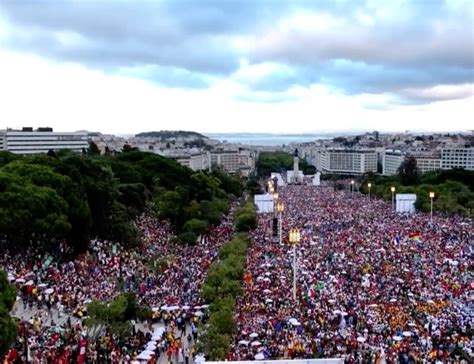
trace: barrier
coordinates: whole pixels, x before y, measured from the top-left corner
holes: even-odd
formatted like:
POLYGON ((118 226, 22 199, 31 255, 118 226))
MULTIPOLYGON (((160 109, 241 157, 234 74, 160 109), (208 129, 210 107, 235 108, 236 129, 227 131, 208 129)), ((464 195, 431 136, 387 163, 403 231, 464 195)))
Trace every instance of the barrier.
POLYGON ((343 364, 344 360, 340 358, 332 358, 330 359, 318 359, 296 360, 268 360, 246 361, 206 361, 205 364, 254 364, 257 362, 263 364, 343 364))

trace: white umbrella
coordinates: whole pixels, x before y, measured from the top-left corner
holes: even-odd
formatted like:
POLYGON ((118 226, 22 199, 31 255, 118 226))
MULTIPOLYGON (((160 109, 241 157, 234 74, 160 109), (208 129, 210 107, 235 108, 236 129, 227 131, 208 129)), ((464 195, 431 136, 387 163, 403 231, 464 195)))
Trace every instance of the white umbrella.
POLYGON ((196 356, 194 360, 195 363, 201 363, 205 362, 205 358, 204 355, 200 354, 196 355, 196 356))
POLYGON ((206 304, 204 305, 203 305, 200 307, 205 309, 209 307, 211 305, 206 304))
POLYGON ((334 310, 333 313, 337 315, 341 313, 341 311, 339 310, 334 310))
POLYGON ((205 314, 201 311, 198 311, 193 314, 198 317, 201 317, 205 314))
POLYGON ((34 281, 32 280, 30 280, 24 284, 27 286, 32 286, 34 283, 34 281))
POLYGON ((54 290, 53 288, 49 288, 47 289, 43 292, 47 295, 51 294, 55 291, 54 290))
POLYGON ((266 289, 262 292, 266 294, 272 293, 271 292, 271 290, 267 289, 266 289))
POLYGON ((258 337, 258 333, 254 332, 255 333, 251 333, 249 336, 250 338, 254 338, 258 337))
POLYGON ((180 306, 171 306, 167 308, 171 311, 178 310, 180 309, 180 306))
POLYGON ((244 345, 247 346, 250 342, 246 340, 241 340, 237 343, 240 345, 244 345))
POLYGON ((42 283, 37 286, 40 288, 46 288, 47 286, 47 284, 43 283, 42 283))
POLYGON ((412 323, 408 323, 408 326, 413 327, 417 326, 415 325, 417 324, 410 322, 412 323))
POLYGON ((266 299, 265 303, 266 302, 267 303, 271 303, 274 301, 271 299, 266 299))
POLYGON ((256 347, 256 346, 260 346, 261 344, 261 342, 257 341, 253 341, 251 344, 251 346, 256 347))
POLYGON ((150 350, 146 350, 142 352, 142 354, 151 355, 149 356, 154 355, 155 355, 154 351, 150 350))
POLYGON ((263 353, 259 353, 257 354, 256 354, 254 358, 257 360, 263 360, 265 358, 263 353))
POLYGON ((330 299, 329 298, 328 303, 332 304, 336 302, 336 300, 334 299, 330 299))
POLYGON ((398 301, 394 298, 389 300, 391 301, 389 302, 394 303, 398 301))
POLYGON ((265 272, 265 276, 269 276, 272 274, 269 272, 265 272))
POLYGON ((404 331, 403 334, 403 336, 407 337, 411 337, 412 336, 412 332, 408 331, 404 331))
POLYGON ((152 311, 155 312, 156 312, 160 309, 157 307, 152 307, 152 311))
POLYGON ((14 281, 17 283, 25 283, 25 279, 21 278, 19 278, 14 281))
POLYGON ((430 299, 431 300, 427 300, 427 303, 430 304, 434 304, 434 301, 430 299))
POLYGON ((161 305, 161 310, 167 310, 168 308, 168 306, 166 305, 162 306, 161 305))
POLYGON ((393 339, 396 341, 401 341, 404 339, 400 336, 393 336, 393 339))
POLYGON ((263 281, 266 282, 271 282, 271 279, 269 278, 264 278, 263 281))
POLYGON ((139 354, 136 358, 136 359, 141 360, 147 360, 151 359, 151 355, 150 355, 145 352, 143 352, 139 354))
POLYGON ((186 305, 182 306, 182 309, 185 310, 189 310, 190 308, 190 306, 186 305))
POLYGON ((362 337, 358 337, 357 340, 357 341, 362 343, 366 341, 366 338, 362 337))
POLYGON ((203 307, 199 306, 194 306, 195 311, 196 310, 199 310, 203 307))

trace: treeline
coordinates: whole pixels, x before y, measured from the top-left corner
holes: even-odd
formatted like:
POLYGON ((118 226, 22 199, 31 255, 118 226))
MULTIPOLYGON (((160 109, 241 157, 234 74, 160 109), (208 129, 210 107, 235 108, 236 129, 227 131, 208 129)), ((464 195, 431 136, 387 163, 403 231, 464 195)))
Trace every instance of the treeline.
POLYGON ((90 237, 114 240, 131 247, 137 243, 138 232, 133 220, 148 207, 154 207, 161 217, 170 219, 183 242, 192 243, 209 225, 218 223, 228 207, 228 201, 242 193, 242 187, 238 178, 230 176, 219 171, 208 172, 194 172, 172 160, 155 154, 133 151, 115 154, 100 155, 92 148, 82 155, 66 151, 44 155, 20 156, 0 151, 0 238, 11 244, 21 245, 29 241, 44 243, 65 240, 77 253, 86 249, 90 237))
POLYGON ((466 216, 474 217, 474 171, 470 171, 462 169, 457 169, 433 171, 420 174, 412 160, 406 159, 400 169, 398 175, 393 176, 365 175, 362 180, 362 192, 368 193, 367 183, 372 182, 371 193, 387 200, 391 200, 391 186, 396 188, 396 193, 413 193, 417 195, 415 206, 418 210, 430 212, 430 203, 429 192, 434 192, 435 196, 433 200, 433 209, 442 212, 459 214, 466 216))
POLYGON ((233 317, 236 298, 243 293, 242 283, 246 262, 246 255, 251 241, 246 233, 256 226, 256 211, 253 204, 247 203, 236 212, 236 229, 240 232, 235 239, 222 246, 218 253, 219 259, 211 266, 202 290, 202 295, 206 302, 210 303, 210 315, 209 320, 198 340, 198 350, 206 355, 208 360, 221 360, 225 359, 230 349, 231 340, 237 326, 233 317), (249 220, 255 221, 255 224, 248 223, 249 220))
MULTIPOLYGON (((294 156, 292 154, 285 152, 278 151, 276 152, 260 152, 257 162, 257 171, 258 177, 262 178, 266 178, 270 176, 271 172, 276 172, 280 173, 289 170, 293 170, 293 160, 294 156)), ((306 160, 300 158, 299 163, 299 170, 303 171, 304 175, 310 175, 316 173, 315 167, 308 164, 306 160)))
POLYGON ((6 272, 0 271, 0 358, 3 358, 7 353, 10 347, 11 343, 15 340, 17 332, 16 324, 10 316, 10 312, 12 309, 16 300, 16 290, 8 281, 6 272))

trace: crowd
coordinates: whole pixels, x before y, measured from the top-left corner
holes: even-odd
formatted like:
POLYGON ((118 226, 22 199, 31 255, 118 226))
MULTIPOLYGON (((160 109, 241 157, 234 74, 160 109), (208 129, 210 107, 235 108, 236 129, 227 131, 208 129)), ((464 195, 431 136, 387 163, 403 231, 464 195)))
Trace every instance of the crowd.
POLYGON ((434 216, 431 222, 429 214, 419 213, 411 215, 395 213, 387 202, 358 194, 350 194, 325 187, 301 186, 279 187, 279 201, 285 205, 282 216, 283 244, 275 243, 272 234, 272 213, 259 215, 258 227, 252 235, 253 244, 248 253, 244 295, 238 300, 236 312, 237 332, 234 338, 229 360, 241 360, 291 358, 343 358, 346 363, 447 363, 472 362, 474 356, 473 267, 474 246, 472 221, 456 216, 434 216), (301 238, 296 246, 297 300, 293 300, 293 248, 289 245, 288 234, 290 228, 300 228, 301 238))
POLYGON ((141 245, 138 249, 126 250, 114 242, 93 240, 85 253, 73 259, 68 259, 65 244, 56 244, 46 253, 44 249, 33 244, 24 251, 11 251, 5 245, 0 256, 0 269, 5 270, 10 281, 18 287, 19 304, 23 305, 23 312, 35 313, 29 320, 21 320, 18 338, 8 356, 7 363, 22 363, 26 362, 43 363, 69 363, 70 358, 79 357, 81 341, 85 346, 83 355, 90 363, 129 363, 147 340, 146 329, 135 331, 126 344, 109 334, 92 338, 89 331, 82 326, 82 319, 87 317, 87 305, 93 300, 107 301, 113 298, 121 292, 135 292, 138 303, 151 309, 152 315, 143 326, 151 328, 152 323, 159 322, 170 328, 169 334, 165 335, 162 342, 157 342, 157 354, 166 352, 170 355, 177 355, 174 362, 178 363, 178 353, 184 351, 184 346, 176 343, 182 338, 174 338, 172 328, 180 326, 183 337, 190 341, 197 334, 197 324, 204 315, 207 307, 199 295, 206 273, 220 246, 232 237, 233 231, 233 213, 237 205, 236 201, 218 226, 212 227, 193 247, 176 243, 170 224, 159 220, 147 214, 138 217, 136 224, 141 234, 141 245), (186 336, 186 325, 191 325, 191 331, 186 336), (169 347, 174 347, 173 352, 168 352, 169 347), (106 346, 102 343, 107 337, 106 346))

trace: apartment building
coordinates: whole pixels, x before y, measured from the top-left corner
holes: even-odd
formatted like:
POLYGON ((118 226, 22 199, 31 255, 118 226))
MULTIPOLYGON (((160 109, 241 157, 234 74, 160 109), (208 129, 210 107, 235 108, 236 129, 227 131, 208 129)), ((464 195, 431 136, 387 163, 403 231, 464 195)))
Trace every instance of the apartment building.
POLYGON ((87 132, 54 132, 52 128, 39 128, 35 130, 30 127, 25 127, 20 130, 7 129, 5 130, 0 130, 0 150, 5 150, 17 154, 31 154, 46 153, 50 150, 71 150, 77 152, 81 152, 84 148, 88 148, 87 132))
POLYGON ((377 172, 377 166, 378 158, 377 153, 373 150, 364 150, 330 149, 323 152, 321 156, 321 165, 323 172, 327 173, 346 174, 363 174, 367 172, 377 172))
POLYGON ((463 168, 467 170, 474 170, 474 148, 466 147, 451 147, 442 149, 441 154, 441 169, 463 168))
POLYGON ((404 157, 403 153, 400 151, 388 150, 383 154, 382 159, 382 167, 383 175, 389 176, 397 174, 398 170, 400 166, 403 161, 404 157))

